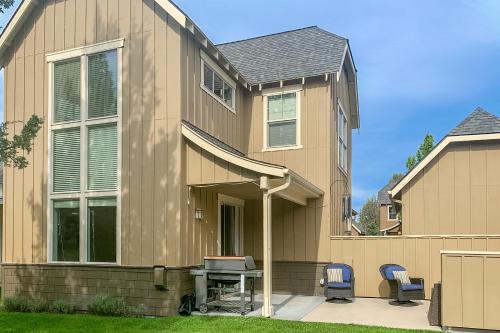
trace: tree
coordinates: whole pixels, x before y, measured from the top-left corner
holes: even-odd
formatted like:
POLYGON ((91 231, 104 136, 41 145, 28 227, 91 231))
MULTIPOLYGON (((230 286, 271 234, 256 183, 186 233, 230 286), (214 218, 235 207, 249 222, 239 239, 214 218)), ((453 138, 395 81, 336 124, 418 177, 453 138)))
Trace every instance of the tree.
POLYGON ((373 196, 366 201, 361 210, 360 215, 360 222, 367 235, 378 235, 380 228, 380 220, 379 215, 380 217, 379 205, 377 199, 373 196))
POLYGON ((21 169, 25 168, 28 164, 25 154, 29 154, 31 152, 34 140, 43 123, 43 119, 35 115, 33 115, 24 125, 20 133, 21 134, 16 134, 9 138, 8 127, 19 122, 6 122, 0 124, 0 162, 7 166, 12 166, 21 169))
POLYGON ((415 155, 410 155, 407 160, 406 165, 409 172, 431 152, 434 147, 434 139, 432 135, 433 134, 427 133, 422 143, 418 149, 415 155))
POLYGON ((404 174, 402 173, 394 173, 391 178, 390 181, 390 182, 395 184, 396 183, 400 181, 404 176, 404 174))
MULTIPOLYGON (((8 132, 8 127, 19 122, 10 122, 0 123, 0 162, 7 166, 12 166, 21 169, 25 168, 28 164, 28 162, 25 156, 31 152, 34 140, 43 123, 43 119, 35 115, 33 115, 24 125, 20 133, 21 134, 16 134, 11 137, 8 132)), ((15 0, 0 0, 0 13, 4 14, 5 10, 14 5, 15 0)))
POLYGON ((0 13, 4 14, 4 10, 8 9, 9 8, 14 4, 14 0, 0 0, 0 13))

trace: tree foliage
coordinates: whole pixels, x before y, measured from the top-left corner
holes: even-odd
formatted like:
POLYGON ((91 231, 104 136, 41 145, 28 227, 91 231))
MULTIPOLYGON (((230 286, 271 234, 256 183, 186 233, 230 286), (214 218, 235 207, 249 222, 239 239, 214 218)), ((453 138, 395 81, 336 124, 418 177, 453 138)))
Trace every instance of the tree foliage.
POLYGON ((433 134, 427 133, 422 143, 418 149, 415 155, 410 155, 407 160, 406 165, 409 172, 430 153, 434 147, 434 139, 432 135, 433 134))
POLYGON ((25 155, 30 153, 32 149, 34 140, 43 123, 43 119, 36 115, 33 115, 24 125, 20 133, 10 136, 8 132, 10 126, 18 122, 6 122, 0 124, 0 162, 7 166, 10 166, 21 169, 27 167, 28 161, 25 155))
POLYGON ((0 13, 4 13, 4 9, 5 10, 9 8, 14 4, 14 0, 0 0, 0 13))
POLYGON ((380 228, 380 216, 379 205, 377 200, 375 196, 372 196, 366 201, 361 210, 360 215, 360 222, 367 235, 378 235, 380 228))

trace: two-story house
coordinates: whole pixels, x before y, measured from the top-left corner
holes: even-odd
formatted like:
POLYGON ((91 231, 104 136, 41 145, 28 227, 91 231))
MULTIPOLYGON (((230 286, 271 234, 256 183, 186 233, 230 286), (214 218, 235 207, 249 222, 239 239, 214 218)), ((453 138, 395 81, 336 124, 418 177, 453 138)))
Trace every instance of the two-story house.
POLYGON ((201 264, 205 255, 252 255, 263 269, 264 315, 272 315, 271 290, 309 294, 320 292, 316 275, 330 258, 330 235, 342 235, 350 229, 351 161, 351 129, 359 127, 356 72, 348 40, 314 26, 215 46, 187 15, 168 0, 24 0, 0 37, 0 63, 5 72, 5 121, 24 121, 34 114, 44 117, 44 126, 35 141, 28 168, 21 170, 5 168, 5 203, 2 242, 2 294, 6 296, 18 293, 40 296, 50 300, 64 297, 83 309, 96 294, 120 295, 130 304, 144 304, 150 314, 165 315, 174 313, 181 297, 194 287, 189 268, 201 264), (282 270, 295 278, 284 278, 282 270))

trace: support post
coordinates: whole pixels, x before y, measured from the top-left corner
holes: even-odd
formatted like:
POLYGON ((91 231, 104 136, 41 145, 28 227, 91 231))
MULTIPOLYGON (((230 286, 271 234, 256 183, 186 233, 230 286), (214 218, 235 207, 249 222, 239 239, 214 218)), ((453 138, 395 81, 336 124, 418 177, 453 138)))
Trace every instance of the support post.
POLYGON ((268 194, 268 190, 265 190, 263 196, 263 244, 264 248, 263 259, 263 283, 264 301, 262 313, 263 317, 271 317, 274 313, 272 303, 272 214, 271 216, 272 208, 272 200, 271 202, 272 194, 268 194))
POLYGON ((292 179, 291 175, 286 174, 285 179, 285 183, 277 187, 271 188, 268 176, 262 176, 260 180, 260 187, 263 191, 263 283, 264 303, 262 309, 262 315, 265 317, 272 317, 274 314, 272 303, 272 199, 272 194, 282 191, 288 188, 291 184, 292 179))

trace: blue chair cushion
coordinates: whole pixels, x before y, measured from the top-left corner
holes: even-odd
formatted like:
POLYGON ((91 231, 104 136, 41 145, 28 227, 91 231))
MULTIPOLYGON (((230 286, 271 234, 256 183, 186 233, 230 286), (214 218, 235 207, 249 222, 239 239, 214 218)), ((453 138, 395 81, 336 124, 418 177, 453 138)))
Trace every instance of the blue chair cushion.
POLYGON ((389 265, 384 268, 384 272, 387 279, 392 280, 396 279, 395 278, 393 274, 394 271, 405 271, 407 270, 403 267, 399 265, 389 265))
POLYGON ((340 289, 347 289, 351 288, 351 283, 349 282, 344 282, 340 283, 336 282, 329 282, 327 286, 329 287, 327 288, 340 289))
POLYGON ((424 289, 422 288, 424 287, 420 284, 402 284, 401 287, 403 291, 420 290, 424 289))
POLYGON ((350 282, 351 280, 351 271, 349 266, 345 264, 336 263, 334 264, 329 264, 327 267, 327 268, 332 269, 342 269, 342 273, 343 281, 346 282, 350 282))

